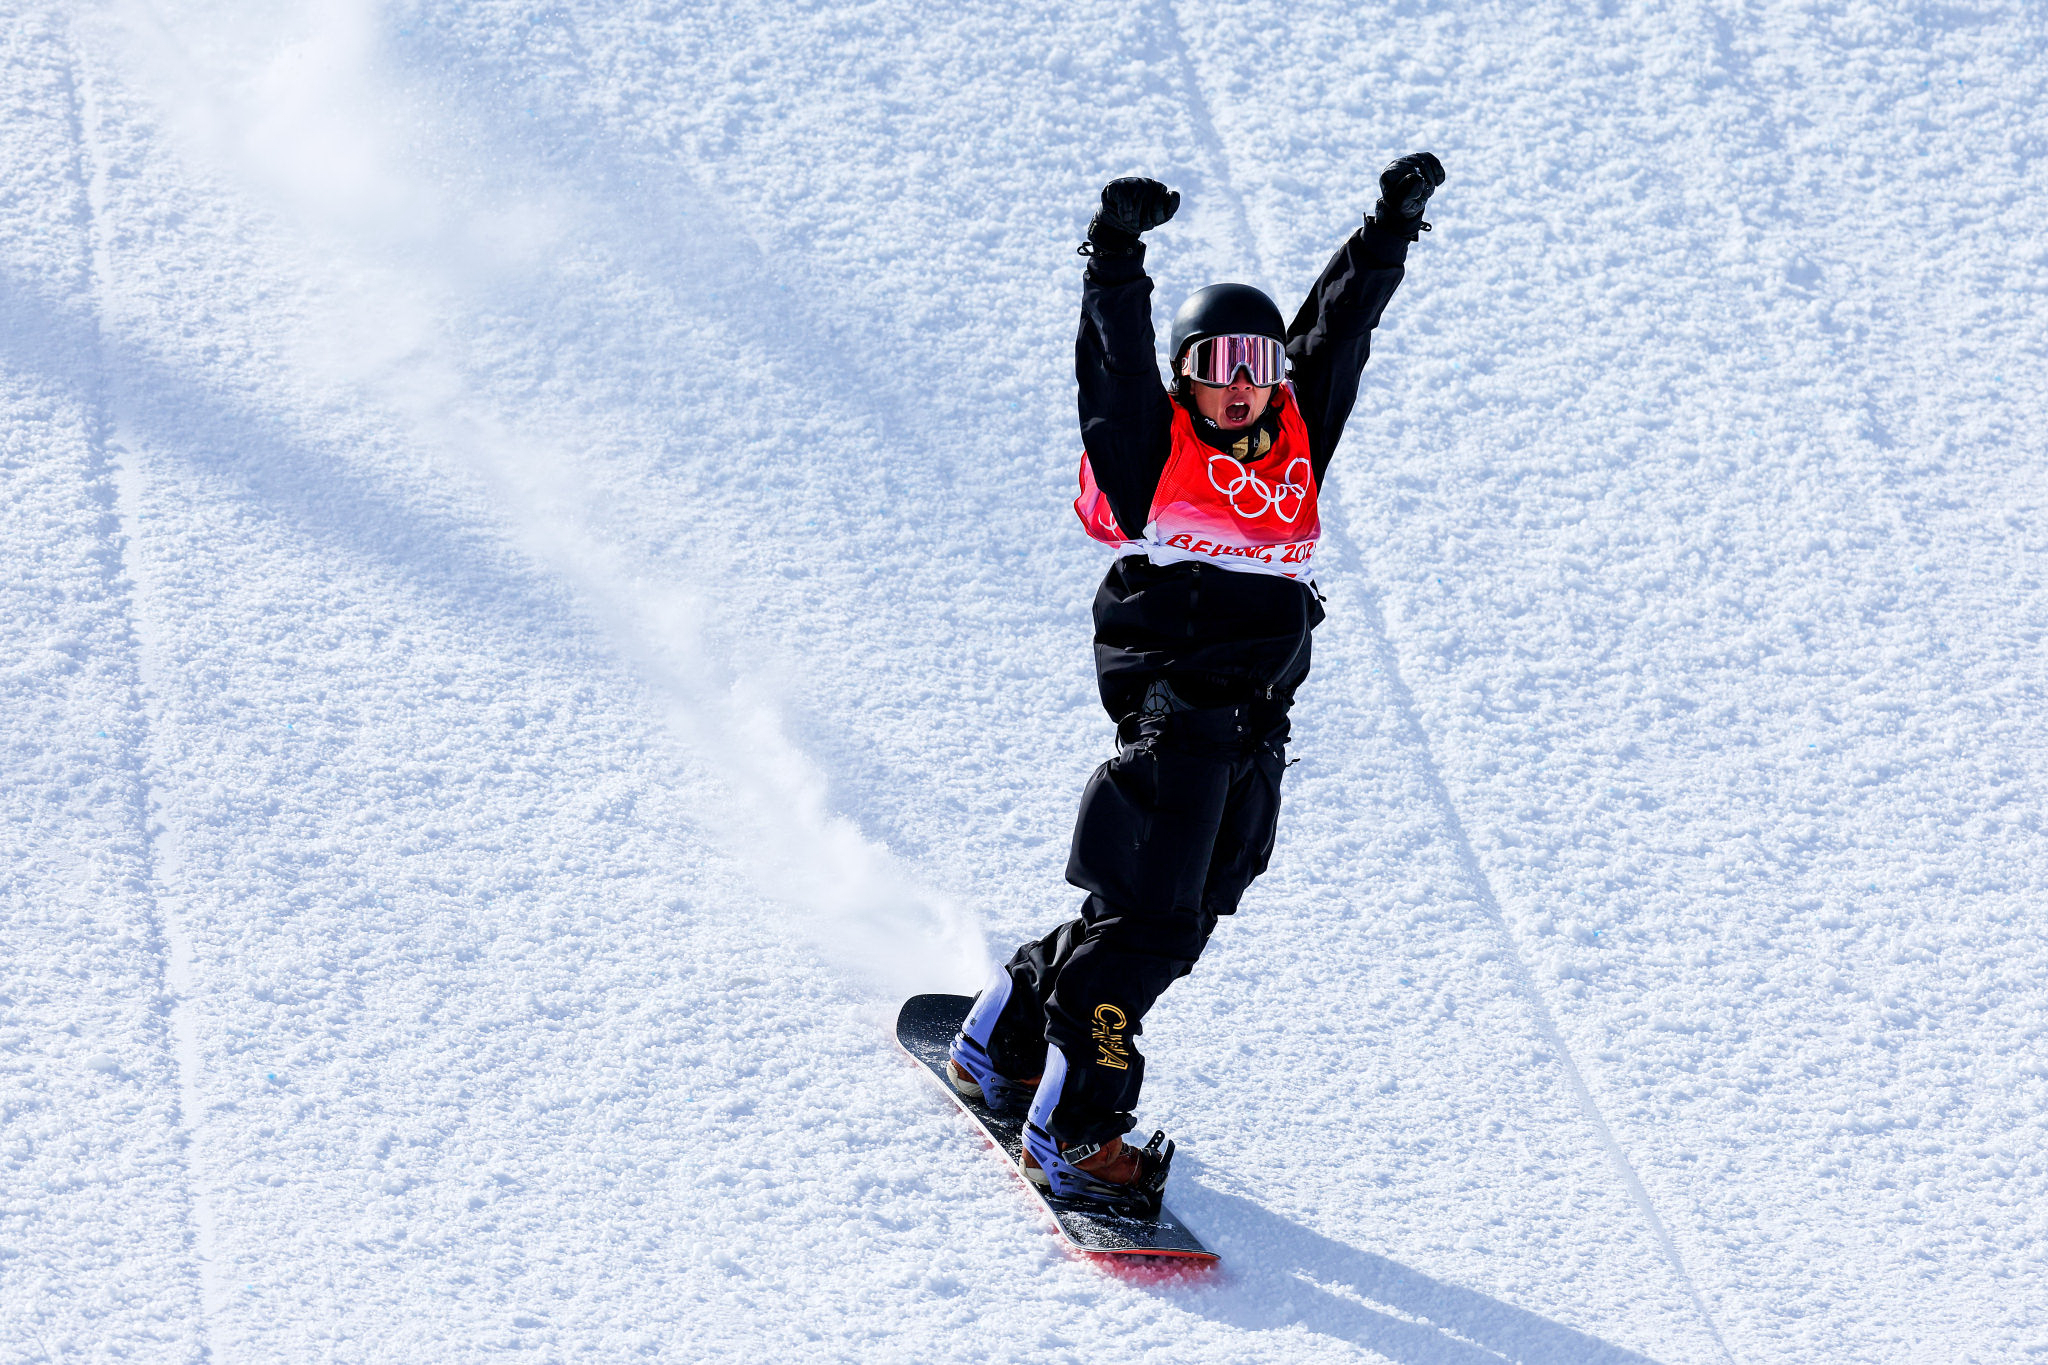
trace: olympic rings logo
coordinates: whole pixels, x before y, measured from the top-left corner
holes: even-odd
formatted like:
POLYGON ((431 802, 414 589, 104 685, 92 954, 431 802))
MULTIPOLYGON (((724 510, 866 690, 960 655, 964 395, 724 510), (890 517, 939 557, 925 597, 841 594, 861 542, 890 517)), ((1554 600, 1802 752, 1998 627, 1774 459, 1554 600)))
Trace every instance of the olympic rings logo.
POLYGON ((1308 492, 1308 481, 1313 475, 1309 459, 1297 457, 1287 465, 1278 484, 1269 484, 1231 456, 1215 452, 1208 459, 1208 476, 1213 487, 1227 498, 1233 510, 1241 517, 1255 519, 1270 512, 1284 523, 1292 523, 1300 513, 1308 492), (1227 481, 1217 476, 1218 463, 1227 466, 1227 481), (1249 508, 1240 503, 1241 496, 1257 504, 1249 508), (1284 505, 1292 499, 1291 511, 1284 505))

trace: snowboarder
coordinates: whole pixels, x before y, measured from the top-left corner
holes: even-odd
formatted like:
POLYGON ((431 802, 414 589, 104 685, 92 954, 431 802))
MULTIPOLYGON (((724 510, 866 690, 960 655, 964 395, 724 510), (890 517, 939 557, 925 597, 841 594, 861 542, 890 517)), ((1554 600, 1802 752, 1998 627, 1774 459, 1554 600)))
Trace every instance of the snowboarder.
POLYGON ((979 994, 951 1049, 946 1075, 964 1096, 1013 1111, 1028 1106, 1021 1168, 1054 1195, 1116 1210, 1156 1213, 1173 1146, 1126 1144, 1146 1064, 1135 1045, 1144 1015, 1171 981, 1189 973, 1220 917, 1231 914, 1273 850, 1292 698, 1310 669, 1312 629, 1325 617, 1312 578, 1320 486, 1356 396, 1370 341, 1444 170, 1431 153, 1401 156, 1382 172, 1375 208, 1332 256, 1289 327, 1268 295, 1246 284, 1215 284, 1193 293, 1172 318, 1170 390, 1158 379, 1143 233, 1172 219, 1181 197, 1154 179, 1120 178, 1105 186, 1087 234, 1076 365, 1083 450, 1076 510, 1089 534, 1118 551, 1093 605, 1100 698, 1117 725, 1118 755, 1095 770, 1082 795, 1065 878, 1086 893, 1078 918, 1019 948, 979 994))

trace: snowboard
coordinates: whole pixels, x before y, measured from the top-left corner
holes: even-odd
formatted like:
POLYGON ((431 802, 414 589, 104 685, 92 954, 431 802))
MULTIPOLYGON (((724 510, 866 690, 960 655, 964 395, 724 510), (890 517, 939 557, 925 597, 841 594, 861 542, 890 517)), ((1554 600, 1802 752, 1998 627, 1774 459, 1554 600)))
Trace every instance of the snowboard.
POLYGON ((925 994, 912 997, 901 1007, 895 1031, 900 1046, 960 1109, 977 1124, 988 1141, 1001 1151, 1022 1183, 1046 1206, 1067 1245, 1083 1253, 1112 1256, 1181 1257, 1213 1262, 1219 1259, 1169 1210, 1163 1208, 1155 1220, 1110 1215, 1060 1198, 1024 1178, 1020 1166, 1024 1116, 1000 1113, 957 1093, 944 1074, 950 1045, 972 1005, 971 997, 947 994, 925 994))

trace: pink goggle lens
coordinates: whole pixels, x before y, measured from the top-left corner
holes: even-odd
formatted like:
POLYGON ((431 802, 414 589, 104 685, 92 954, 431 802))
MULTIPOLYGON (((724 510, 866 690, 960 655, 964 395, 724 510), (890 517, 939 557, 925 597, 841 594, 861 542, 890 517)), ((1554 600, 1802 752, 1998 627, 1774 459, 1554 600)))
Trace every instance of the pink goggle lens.
POLYGON ((1270 337, 1251 335, 1226 335, 1201 339, 1192 346, 1183 360, 1182 373, 1199 384, 1227 387, 1241 370, 1250 384, 1262 387, 1279 384, 1284 376, 1285 352, 1282 343, 1270 337))

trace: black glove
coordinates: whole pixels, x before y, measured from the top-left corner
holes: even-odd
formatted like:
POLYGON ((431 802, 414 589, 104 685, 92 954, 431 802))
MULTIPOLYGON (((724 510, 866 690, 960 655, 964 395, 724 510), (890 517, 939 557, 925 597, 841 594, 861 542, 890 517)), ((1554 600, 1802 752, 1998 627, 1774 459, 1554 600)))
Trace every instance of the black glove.
POLYGON ((1169 221, 1177 210, 1181 196, 1156 180, 1139 177, 1124 177, 1112 181, 1101 190, 1101 206, 1092 218, 1085 243, 1078 250, 1079 254, 1108 257, 1127 255, 1137 250, 1140 235, 1169 221))
POLYGON ((1389 164, 1380 175, 1380 195, 1370 218, 1383 227, 1403 235, 1410 241, 1417 240, 1420 231, 1430 230, 1430 224, 1423 221, 1422 215, 1433 192, 1446 178, 1439 159, 1429 152, 1416 152, 1399 158, 1389 164))

